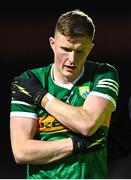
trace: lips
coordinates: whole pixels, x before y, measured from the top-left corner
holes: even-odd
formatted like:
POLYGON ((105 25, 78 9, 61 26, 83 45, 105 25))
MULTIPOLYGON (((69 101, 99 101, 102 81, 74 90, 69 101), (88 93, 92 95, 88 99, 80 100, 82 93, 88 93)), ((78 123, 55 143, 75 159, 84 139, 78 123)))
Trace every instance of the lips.
POLYGON ((67 65, 63 67, 68 71, 72 71, 77 67, 75 66, 74 66, 67 65))
POLYGON ((75 69, 76 67, 77 66, 68 65, 63 66, 70 69, 75 69))

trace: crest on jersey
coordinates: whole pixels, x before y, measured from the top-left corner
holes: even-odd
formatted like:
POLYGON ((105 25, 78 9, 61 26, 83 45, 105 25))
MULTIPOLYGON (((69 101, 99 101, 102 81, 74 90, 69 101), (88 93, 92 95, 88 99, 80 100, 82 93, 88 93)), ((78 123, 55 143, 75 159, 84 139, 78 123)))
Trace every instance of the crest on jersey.
POLYGON ((89 86, 81 86, 83 87, 79 87, 79 92, 81 96, 82 96, 85 100, 88 95, 90 91, 90 90, 89 86))

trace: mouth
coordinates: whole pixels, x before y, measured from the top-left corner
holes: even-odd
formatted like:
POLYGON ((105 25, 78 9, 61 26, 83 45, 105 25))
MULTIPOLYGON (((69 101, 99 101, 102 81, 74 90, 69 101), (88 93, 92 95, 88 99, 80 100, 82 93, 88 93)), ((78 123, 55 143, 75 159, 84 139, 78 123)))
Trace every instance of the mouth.
POLYGON ((63 67, 69 71, 73 71, 72 70, 76 69, 76 66, 66 65, 63 67))

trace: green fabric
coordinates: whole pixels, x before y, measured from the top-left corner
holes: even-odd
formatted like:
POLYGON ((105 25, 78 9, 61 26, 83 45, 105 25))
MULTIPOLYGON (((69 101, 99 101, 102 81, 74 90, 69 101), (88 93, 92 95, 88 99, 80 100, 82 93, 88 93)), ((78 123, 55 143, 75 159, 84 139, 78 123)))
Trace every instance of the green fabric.
MULTIPOLYGON (((85 65, 84 69, 84 73, 82 77, 77 81, 75 85, 68 89, 64 87, 61 87, 55 84, 51 76, 51 70, 52 64, 46 67, 34 69, 32 70, 37 76, 40 80, 44 88, 51 94, 67 103, 71 105, 78 106, 82 105, 84 101, 89 94, 95 94, 109 99, 113 104, 115 110, 116 101, 117 101, 119 86, 118 88, 119 81, 117 72, 113 67, 108 64, 99 63, 88 61, 85 65)), ((107 152, 106 143, 104 147, 96 151, 96 150, 92 152, 84 153, 73 154, 66 158, 59 160, 55 162, 42 165, 27 165, 27 179, 33 178, 42 179, 85 179, 89 178, 94 179, 103 178, 107 178, 107 161, 106 156, 107 152)), ((55 118, 48 114, 45 110, 41 108, 37 108, 34 106, 25 104, 15 100, 16 101, 12 100, 11 111, 19 114, 21 110, 25 115, 32 117, 38 115, 38 125, 36 134, 35 138, 40 140, 49 141, 71 137, 74 134, 71 131, 58 122, 55 118)), ((106 126, 104 122, 101 127, 104 131, 106 137, 108 132, 108 121, 106 126)), ((26 77, 26 72, 21 75, 26 77)))

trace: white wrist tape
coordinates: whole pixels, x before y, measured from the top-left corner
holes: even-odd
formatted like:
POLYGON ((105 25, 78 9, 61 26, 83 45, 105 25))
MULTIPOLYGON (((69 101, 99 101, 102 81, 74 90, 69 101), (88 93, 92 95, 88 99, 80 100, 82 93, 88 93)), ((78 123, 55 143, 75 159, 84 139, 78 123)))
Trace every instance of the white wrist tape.
POLYGON ((46 109, 48 105, 52 100, 53 98, 54 100, 54 96, 49 93, 48 94, 47 92, 46 97, 48 100, 48 101, 45 106, 45 110, 46 109))

